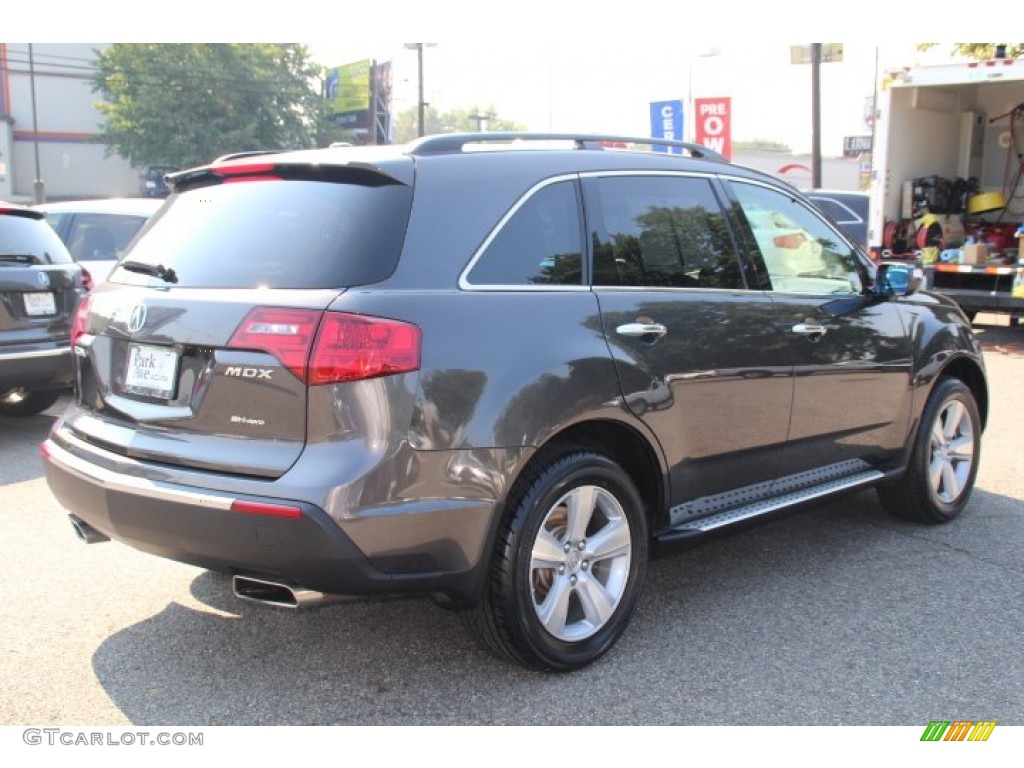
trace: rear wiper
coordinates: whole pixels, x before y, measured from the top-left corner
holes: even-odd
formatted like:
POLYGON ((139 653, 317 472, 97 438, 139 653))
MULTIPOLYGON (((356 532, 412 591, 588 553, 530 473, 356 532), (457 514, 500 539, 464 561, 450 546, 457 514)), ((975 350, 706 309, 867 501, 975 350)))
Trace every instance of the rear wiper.
POLYGON ((166 267, 161 264, 155 265, 142 262, 129 260, 118 265, 127 270, 160 278, 166 282, 173 283, 178 283, 178 277, 173 269, 166 267))
POLYGON ((37 256, 29 254, 4 253, 6 254, 0 254, 0 261, 7 262, 13 262, 31 264, 36 264, 40 262, 37 256))

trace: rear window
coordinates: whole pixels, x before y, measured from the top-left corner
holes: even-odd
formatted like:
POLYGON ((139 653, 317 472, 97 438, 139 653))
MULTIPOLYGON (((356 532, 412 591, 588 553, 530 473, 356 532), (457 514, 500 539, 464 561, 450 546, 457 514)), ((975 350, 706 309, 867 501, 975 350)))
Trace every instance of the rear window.
POLYGON ((16 215, 0 215, 0 262, 11 261, 27 261, 26 257, 31 257, 31 262, 39 264, 58 264, 71 263, 72 259, 65 246, 51 226, 43 220, 16 215))
MULTIPOLYGON (((412 189, 392 183, 380 186, 300 180, 249 180, 197 188, 170 197, 170 204, 152 219, 149 227, 122 258, 173 269, 177 277, 176 286, 205 288, 313 288, 344 287, 378 282, 393 272, 401 251, 411 207, 412 189)), ((167 285, 160 279, 117 267, 108 280, 114 282, 143 285, 167 285)))

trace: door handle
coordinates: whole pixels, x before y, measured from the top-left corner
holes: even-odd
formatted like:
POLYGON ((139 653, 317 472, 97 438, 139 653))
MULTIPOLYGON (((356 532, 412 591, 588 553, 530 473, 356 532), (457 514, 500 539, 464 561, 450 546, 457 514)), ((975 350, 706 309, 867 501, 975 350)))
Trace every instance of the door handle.
POLYGON ((815 323, 799 323, 791 327, 791 330, 795 333, 812 337, 820 337, 827 333, 828 328, 822 325, 815 323))
POLYGON ((616 328, 616 333, 623 336, 634 337, 652 336, 660 337, 667 334, 667 327, 658 323, 638 323, 629 323, 621 325, 616 328))

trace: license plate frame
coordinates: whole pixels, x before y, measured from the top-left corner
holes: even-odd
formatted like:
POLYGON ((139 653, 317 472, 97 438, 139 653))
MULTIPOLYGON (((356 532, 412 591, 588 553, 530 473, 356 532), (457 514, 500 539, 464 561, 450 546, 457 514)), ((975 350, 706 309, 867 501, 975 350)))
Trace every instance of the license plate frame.
POLYGON ((133 343, 129 346, 124 379, 123 390, 128 393, 164 400, 172 399, 176 386, 179 361, 178 353, 173 348, 133 343))
POLYGON ((57 314, 56 298, 53 292, 26 292, 22 294, 25 311, 27 316, 34 317, 52 316, 57 314))

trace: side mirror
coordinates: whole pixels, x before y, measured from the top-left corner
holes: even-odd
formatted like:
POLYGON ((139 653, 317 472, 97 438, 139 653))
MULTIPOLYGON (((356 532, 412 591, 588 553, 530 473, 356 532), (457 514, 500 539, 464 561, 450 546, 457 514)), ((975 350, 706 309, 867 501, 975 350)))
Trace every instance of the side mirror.
POLYGON ((877 268, 873 289, 873 293, 879 296, 909 296, 920 290, 924 285, 924 273, 919 267, 899 262, 882 262, 877 268))

